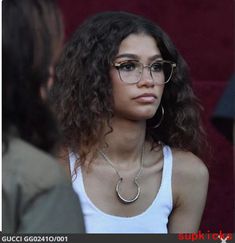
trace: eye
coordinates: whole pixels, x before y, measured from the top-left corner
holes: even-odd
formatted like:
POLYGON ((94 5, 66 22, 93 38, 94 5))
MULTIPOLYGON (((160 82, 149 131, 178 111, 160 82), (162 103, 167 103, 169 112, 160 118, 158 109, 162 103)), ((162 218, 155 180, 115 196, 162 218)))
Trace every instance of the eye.
POLYGON ((158 62, 160 61, 153 63, 151 66, 151 71, 154 72, 162 72, 163 70, 163 62, 158 62))
POLYGON ((118 67, 119 70, 122 71, 128 72, 132 71, 136 69, 138 65, 139 64, 133 61, 128 61, 126 62, 120 63, 118 67))

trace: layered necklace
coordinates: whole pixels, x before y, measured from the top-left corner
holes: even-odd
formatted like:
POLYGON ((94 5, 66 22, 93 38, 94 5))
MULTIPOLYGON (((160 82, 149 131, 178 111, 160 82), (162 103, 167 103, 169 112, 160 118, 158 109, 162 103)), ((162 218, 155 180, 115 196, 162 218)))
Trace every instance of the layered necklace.
POLYGON ((113 163, 108 157, 102 150, 98 150, 98 151, 102 156, 107 163, 113 168, 117 175, 118 175, 119 179, 117 182, 115 189, 116 190, 116 194, 119 200, 124 204, 129 204, 134 202, 139 198, 141 190, 140 186, 138 182, 138 179, 142 171, 143 167, 143 163, 144 145, 142 148, 140 159, 140 168, 137 173, 135 177, 134 176, 134 181, 133 181, 137 189, 135 196, 133 198, 129 199, 124 198, 120 193, 120 184, 122 183, 123 179, 123 178, 119 173, 115 167, 113 163))

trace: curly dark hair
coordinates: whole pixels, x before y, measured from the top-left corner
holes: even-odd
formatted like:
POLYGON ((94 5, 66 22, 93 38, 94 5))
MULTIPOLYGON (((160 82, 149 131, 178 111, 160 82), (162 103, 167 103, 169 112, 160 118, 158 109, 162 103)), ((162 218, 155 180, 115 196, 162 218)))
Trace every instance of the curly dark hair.
POLYGON ((158 111, 153 118, 147 121, 147 127, 146 134, 154 141, 161 141, 173 147, 185 150, 190 151, 199 156, 201 155, 204 138, 204 132, 200 120, 200 115, 201 107, 192 89, 188 68, 186 63, 166 33, 157 25, 141 16, 125 12, 103 12, 95 15, 89 18, 79 27, 65 47, 61 60, 56 70, 57 76, 57 80, 52 91, 51 95, 54 105, 63 133, 65 146, 70 148, 74 152, 78 152, 80 157, 80 163, 84 163, 88 154, 100 141, 104 124, 108 124, 113 114, 113 105, 112 86, 109 75, 110 65, 113 61, 118 51, 121 42, 129 35, 135 33, 144 33, 153 37, 162 55, 163 59, 175 62, 177 67, 171 80, 165 87, 161 103, 165 109, 164 120, 159 127, 153 128, 159 118, 158 111))
POLYGON ((4 153, 8 150, 9 140, 12 135, 17 136, 24 140, 45 151, 52 152, 56 143, 59 134, 52 111, 40 95, 40 88, 47 85, 49 77, 49 66, 53 64, 58 57, 56 49, 62 44, 63 36, 63 28, 61 14, 55 0, 7 0, 2 3, 2 39, 3 87, 3 112, 2 120, 4 153))

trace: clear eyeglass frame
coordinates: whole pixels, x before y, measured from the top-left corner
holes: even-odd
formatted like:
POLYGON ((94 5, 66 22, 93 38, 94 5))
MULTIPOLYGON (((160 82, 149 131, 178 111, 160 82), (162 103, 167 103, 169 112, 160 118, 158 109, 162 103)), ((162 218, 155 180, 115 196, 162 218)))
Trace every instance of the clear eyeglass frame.
MULTIPOLYGON (((163 85, 169 82, 172 77, 174 70, 176 67, 176 63, 166 60, 159 60, 155 62, 150 65, 145 65, 135 60, 129 60, 125 61, 117 63, 113 63, 112 66, 117 69, 120 78, 124 83, 133 84, 138 83, 141 79, 144 68, 148 68, 152 79, 155 83, 159 85, 163 85), (138 64, 139 68, 140 66, 139 77, 134 81, 130 81, 124 78, 123 79, 123 75, 120 69, 123 64, 125 64, 126 63, 133 63, 138 64), (152 73, 152 67, 157 64, 156 63, 163 65, 168 65, 168 67, 170 67, 169 77, 166 79, 165 79, 163 83, 159 83, 157 79, 156 81, 154 78, 154 76, 152 73)), ((164 75, 165 77, 165 74, 164 75)))

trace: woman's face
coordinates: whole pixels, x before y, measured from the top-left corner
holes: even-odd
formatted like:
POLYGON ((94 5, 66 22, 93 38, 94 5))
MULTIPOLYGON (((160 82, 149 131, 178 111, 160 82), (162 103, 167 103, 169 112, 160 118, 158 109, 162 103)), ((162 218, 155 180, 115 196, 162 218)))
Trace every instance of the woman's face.
MULTIPOLYGON (((151 77, 149 68, 144 68, 138 83, 126 83, 125 80, 132 80, 130 74, 135 79, 130 72, 140 63, 144 65, 150 65, 158 61, 163 59, 154 38, 145 34, 130 34, 121 42, 118 53, 115 58, 114 62, 118 67, 111 67, 110 74, 113 88, 114 108, 114 116, 117 117, 138 121, 149 119, 153 117, 159 106, 164 88, 164 84, 162 85, 156 84, 151 77), (118 68, 123 71, 124 81, 121 78, 117 69, 118 68)), ((159 81, 165 78, 163 74, 158 76, 159 81)), ((138 74, 137 72, 136 77, 137 79, 138 74)))

